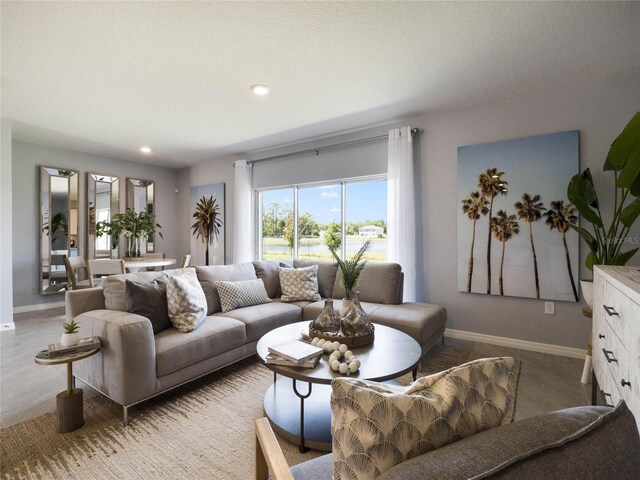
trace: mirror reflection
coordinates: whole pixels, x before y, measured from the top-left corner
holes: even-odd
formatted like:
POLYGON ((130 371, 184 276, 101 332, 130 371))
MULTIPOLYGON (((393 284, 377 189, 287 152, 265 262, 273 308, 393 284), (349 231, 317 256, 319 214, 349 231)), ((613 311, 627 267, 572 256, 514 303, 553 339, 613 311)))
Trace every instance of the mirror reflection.
POLYGON ((53 167, 41 167, 40 184, 40 196, 41 200, 40 217, 40 233, 41 237, 40 246, 40 268, 39 289, 42 294, 52 294, 64 292, 67 287, 67 276, 64 263, 64 257, 78 256, 78 171, 53 167))
MULTIPOLYGON (((150 213, 154 213, 154 182, 147 180, 127 178, 127 208, 132 209, 137 213, 144 211, 150 213)), ((154 239, 151 235, 149 238, 140 240, 142 241, 140 251, 149 253, 154 252, 154 239)))
POLYGON ((108 235, 96 236, 96 223, 111 220, 112 215, 119 212, 119 182, 118 177, 91 173, 87 173, 87 214, 88 218, 87 225, 87 259, 110 258, 118 258, 117 239, 113 239, 108 235))

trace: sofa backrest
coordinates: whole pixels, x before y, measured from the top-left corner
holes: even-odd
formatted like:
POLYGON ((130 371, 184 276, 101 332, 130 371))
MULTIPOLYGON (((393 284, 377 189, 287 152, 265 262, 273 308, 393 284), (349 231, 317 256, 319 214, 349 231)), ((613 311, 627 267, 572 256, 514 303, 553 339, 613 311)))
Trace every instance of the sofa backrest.
POLYGON ((227 265, 199 266, 195 267, 198 279, 204 291, 207 300, 208 308, 207 315, 222 311, 219 295, 215 286, 215 281, 228 281, 233 282, 247 280, 254 280, 257 278, 253 263, 247 263, 227 265))
MULTIPOLYGON (((357 288, 359 292, 359 298, 361 301, 385 304, 398 304, 402 303, 403 280, 403 273, 399 264, 390 262, 368 262, 361 273, 360 282, 357 288)), ((337 299, 345 298, 346 294, 344 288, 340 287, 341 273, 338 269, 331 297, 337 299)))
POLYGON ((338 266, 337 262, 325 261, 319 261, 307 259, 301 259, 294 259, 293 264, 294 268, 303 268, 318 264, 318 291, 322 298, 331 298, 334 284, 338 270, 338 266))

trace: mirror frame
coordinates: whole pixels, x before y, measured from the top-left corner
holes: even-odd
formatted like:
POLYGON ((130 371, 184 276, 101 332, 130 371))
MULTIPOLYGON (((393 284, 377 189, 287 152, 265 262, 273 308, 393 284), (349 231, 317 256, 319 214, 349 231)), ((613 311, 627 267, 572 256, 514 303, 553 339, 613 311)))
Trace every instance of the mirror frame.
POLYGON ((56 250, 67 256, 71 256, 71 249, 75 247, 77 254, 79 253, 78 222, 79 196, 79 171, 65 168, 45 166, 40 166, 40 214, 38 227, 40 242, 40 252, 38 278, 38 290, 41 295, 49 295, 62 293, 66 292, 68 280, 64 263, 56 264, 60 273, 60 283, 51 283, 53 247, 50 234, 53 230, 52 217, 50 213, 52 202, 51 179, 56 178, 64 178, 68 180, 66 214, 67 221, 66 248, 56 250), (45 280, 48 284, 45 288, 45 280), (45 273, 45 268, 49 269, 45 273))
MULTIPOLYGON (((126 185, 126 209, 132 209, 138 214, 139 210, 135 208, 135 194, 136 188, 145 188, 145 200, 146 208, 148 213, 155 213, 155 186, 154 181, 132 178, 127 178, 126 185)), ((152 253, 155 251, 154 238, 148 238, 145 242, 145 249, 146 253, 152 253)))
MULTIPOLYGON (((87 172, 86 176, 87 180, 86 235, 86 259, 92 259, 103 258, 107 259, 119 257, 118 252, 118 248, 113 249, 109 248, 109 255, 97 255, 95 229, 96 220, 95 215, 95 211, 92 216, 92 206, 97 204, 97 183, 104 183, 109 184, 109 221, 114 213, 119 213, 120 194, 119 179, 117 176, 105 175, 87 172)), ((109 245, 111 245, 111 240, 109 235, 109 245)))

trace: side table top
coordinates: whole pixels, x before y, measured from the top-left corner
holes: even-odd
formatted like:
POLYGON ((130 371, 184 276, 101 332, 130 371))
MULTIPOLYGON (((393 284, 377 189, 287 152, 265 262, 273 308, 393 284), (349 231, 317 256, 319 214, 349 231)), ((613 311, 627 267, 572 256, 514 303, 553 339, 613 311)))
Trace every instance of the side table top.
MULTIPOLYGON (((353 352, 361 362, 361 368, 354 374, 348 376, 353 378, 380 381, 394 379, 414 369, 418 364, 422 355, 421 347, 412 337, 396 329, 375 323, 375 341, 371 344, 352 348, 353 352)), ((308 333, 309 320, 283 326, 270 331, 260 339, 256 347, 258 355, 262 361, 268 368, 279 374, 293 379, 320 384, 330 384, 333 379, 347 376, 333 371, 328 364, 328 355, 324 353, 315 368, 299 368, 265 363, 268 352, 268 347, 299 337, 300 333, 308 333)))
POLYGON ((80 360, 91 356, 97 353, 101 348, 97 348, 92 350, 68 354, 50 358, 49 355, 48 349, 45 349, 38 352, 35 357, 35 363, 43 365, 52 365, 68 363, 80 360))

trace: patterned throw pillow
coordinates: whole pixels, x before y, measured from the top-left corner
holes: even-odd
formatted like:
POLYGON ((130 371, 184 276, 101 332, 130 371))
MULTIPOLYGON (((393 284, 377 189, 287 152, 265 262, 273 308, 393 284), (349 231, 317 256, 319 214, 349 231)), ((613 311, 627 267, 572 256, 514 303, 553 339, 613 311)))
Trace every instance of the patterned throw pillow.
POLYGON ((263 281, 260 279, 234 282, 216 281, 215 285, 221 301, 222 312, 227 312, 238 308, 268 303, 272 301, 268 296, 263 281))
POLYGON ((420 378, 407 387, 395 386, 375 382, 344 378, 333 380, 331 401, 332 417, 333 476, 334 480, 375 478, 391 467, 411 458, 503 423, 514 399, 515 383, 513 372, 514 360, 510 356, 473 361, 430 376, 420 378))
POLYGON ((170 277, 166 290, 167 294, 167 302, 169 318, 174 327, 181 332, 185 333, 194 330, 200 326, 206 317, 207 309, 207 301, 203 290, 195 275, 187 275, 183 275, 170 277))
POLYGON ((318 289, 318 265, 298 269, 278 267, 280 281, 282 293, 281 302, 292 302, 304 300, 313 301, 317 301, 321 299, 318 289))

